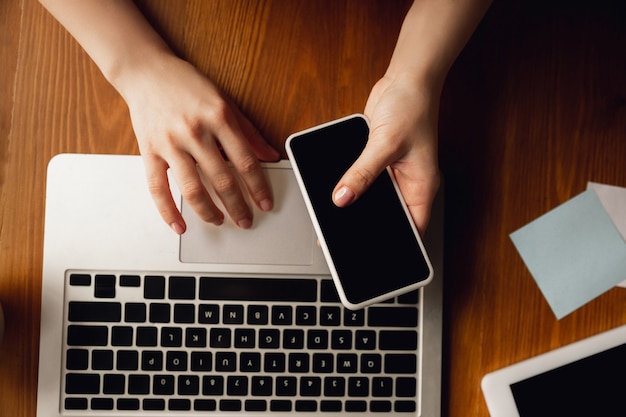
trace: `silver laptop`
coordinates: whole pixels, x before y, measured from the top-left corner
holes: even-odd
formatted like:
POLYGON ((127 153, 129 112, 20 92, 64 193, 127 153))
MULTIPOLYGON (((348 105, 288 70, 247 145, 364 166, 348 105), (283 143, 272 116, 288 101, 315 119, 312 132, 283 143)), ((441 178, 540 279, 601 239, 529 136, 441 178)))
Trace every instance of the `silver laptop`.
POLYGON ((432 283, 414 293, 358 311, 345 310, 340 303, 288 161, 264 165, 275 197, 275 209, 269 213, 255 212, 255 227, 244 231, 226 223, 219 228, 201 223, 172 187, 189 229, 181 238, 163 224, 148 194, 141 157, 66 154, 55 157, 49 164, 47 184, 37 416, 228 416, 307 415, 342 416, 356 413, 438 417, 441 412, 442 243, 442 204, 438 200, 425 241, 436 275, 432 283))

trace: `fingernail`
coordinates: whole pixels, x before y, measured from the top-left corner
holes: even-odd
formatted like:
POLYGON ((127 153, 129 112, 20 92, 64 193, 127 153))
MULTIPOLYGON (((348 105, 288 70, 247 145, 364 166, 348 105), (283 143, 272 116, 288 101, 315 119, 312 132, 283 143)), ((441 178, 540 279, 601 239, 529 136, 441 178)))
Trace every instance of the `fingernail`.
POLYGON ((269 199, 265 199, 261 201, 260 202, 259 204, 262 211, 269 211, 272 209, 273 205, 272 201, 269 199))
POLYGON ((238 227, 242 229, 249 229, 252 225, 252 220, 248 218, 246 218, 237 222, 238 227))
POLYGON ((170 224, 171 229, 176 233, 176 234, 181 235, 183 234, 185 230, 183 226, 180 223, 174 222, 170 224))
POLYGON ((220 218, 216 220, 211 223, 216 226, 220 226, 224 223, 224 219, 222 218, 220 218))
POLYGON ((355 193, 350 189, 346 186, 343 186, 335 193, 334 198, 334 203, 338 206, 342 207, 347 205, 353 201, 355 197, 355 193))

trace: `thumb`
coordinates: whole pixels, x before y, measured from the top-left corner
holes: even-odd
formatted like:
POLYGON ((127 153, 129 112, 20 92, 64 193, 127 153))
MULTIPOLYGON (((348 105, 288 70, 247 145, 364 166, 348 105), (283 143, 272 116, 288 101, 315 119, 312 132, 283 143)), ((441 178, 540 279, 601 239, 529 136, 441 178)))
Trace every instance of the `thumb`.
POLYGON ((360 197, 371 185, 381 173, 391 162, 388 158, 387 154, 381 150, 374 149, 374 146, 369 146, 373 143, 370 141, 361 154, 353 164, 344 174, 335 187, 333 191, 333 201, 336 206, 340 207, 344 207, 350 204, 360 197))

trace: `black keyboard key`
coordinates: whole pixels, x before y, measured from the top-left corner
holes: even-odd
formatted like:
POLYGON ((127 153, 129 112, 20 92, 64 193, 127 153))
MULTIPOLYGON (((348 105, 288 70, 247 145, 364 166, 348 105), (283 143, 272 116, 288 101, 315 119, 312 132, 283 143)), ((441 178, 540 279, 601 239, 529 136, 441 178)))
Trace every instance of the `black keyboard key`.
POLYGON ((199 307, 198 322, 204 324, 217 324, 219 321, 219 306, 215 304, 201 304, 199 307))
POLYGON ((158 338, 158 333, 156 327, 137 327, 136 342, 137 346, 144 347, 152 347, 157 346, 158 338))
POLYGON ((278 329, 261 329, 259 332, 259 348, 266 349, 277 349, 280 345, 280 333, 278 329))
POLYGON ((272 387, 273 382, 271 377, 263 376, 253 376, 251 382, 251 394, 254 396, 271 396, 273 389, 273 385, 272 387))
POLYGON ((300 329, 286 329, 283 334, 283 348, 288 349, 303 349, 304 345, 304 331, 300 329))
POLYGON ((412 354, 386 354, 384 361, 384 372, 387 374, 411 374, 416 372, 417 366, 416 355, 412 354))
POLYGON ((67 344, 71 346, 106 346, 108 342, 108 328, 104 326, 92 326, 70 325, 68 328, 67 344))
POLYGON ((236 371, 237 367, 237 354, 234 352, 217 352, 215 355, 216 360, 215 367, 216 372, 232 372, 236 371))
POLYGON ((308 330, 307 333, 307 349, 328 349, 328 330, 308 330))
POLYGON ((364 401, 346 401, 345 406, 345 410, 348 412, 363 412, 367 411, 367 403, 364 401))
POLYGON ((133 342, 133 328, 126 326, 113 326, 111 333, 111 344, 114 346, 131 346, 133 342))
POLYGON ((350 377, 348 380, 348 396, 353 397, 367 397, 369 394, 369 379, 365 377, 350 377))
POLYGON ((370 307, 368 310, 368 325, 374 327, 417 327, 417 308, 413 307, 370 307))
POLYGON ((143 350, 141 356, 141 369, 145 371, 161 371, 163 368, 163 353, 160 351, 155 351, 143 350))
POLYGON ((216 409, 216 402, 217 401, 213 400, 196 399, 195 401, 194 399, 194 410, 197 411, 215 411, 216 409))
POLYGON ((117 409, 119 410, 123 410, 134 411, 139 410, 140 404, 139 400, 134 398, 118 398, 117 401, 117 409))
POLYGON ((224 305, 223 310, 223 323, 228 324, 243 324, 244 320, 244 309, 242 305, 224 305))
POLYGON ((302 378, 300 382, 300 396, 307 397, 319 397, 321 394, 321 377, 307 377, 302 378))
POLYGON ((113 351, 109 350, 94 350, 92 353, 92 369, 97 370, 113 370, 113 351))
POLYGON ((331 397, 341 397, 345 395, 345 379, 342 377, 338 377, 333 376, 329 377, 324 377, 324 396, 331 397))
POLYGON ((69 302, 68 320, 72 322, 121 322, 121 304, 117 302, 69 302))
POLYGON ((296 306, 296 324, 300 326, 312 326, 317 324, 317 311, 316 307, 312 306, 296 306))
POLYGON ((178 378, 178 394, 183 396, 190 395, 198 395, 199 391, 199 377, 194 375, 180 375, 178 378))
POLYGON ((196 298, 196 279, 193 277, 176 277, 174 276, 169 278, 168 285, 168 293, 170 299, 179 300, 192 300, 196 298))
POLYGON ((340 307, 328 306, 323 306, 320 310, 320 324, 323 326, 339 326, 341 319, 341 311, 340 307))
POLYGON ((356 354, 338 354, 337 357, 337 373, 356 373, 358 368, 358 358, 356 354))
POLYGON ((188 368, 188 359, 187 352, 183 351, 168 351, 166 354, 166 371, 186 371, 188 368))
POLYGON ((276 378, 276 386, 275 388, 277 396, 295 396, 297 393, 297 381, 296 377, 287 376, 289 377, 280 377, 276 378))
POLYGON ((331 280, 321 280, 321 301, 324 302, 339 303, 340 299, 333 281, 331 280))
POLYGON ((292 402, 289 400, 271 400, 270 403, 270 410, 276 412, 291 412, 292 410, 292 402))
POLYGON ((254 348, 256 344, 256 334, 254 329, 246 328, 240 329, 235 329, 234 344, 236 348, 245 349, 254 348))
POLYGON ((66 381, 65 390, 66 394, 99 394, 100 390, 100 376, 96 374, 84 374, 68 373, 66 376, 66 381))
POLYGON ((392 405, 390 401, 381 401, 377 400, 375 401, 371 401, 370 404, 370 411, 377 413, 387 413, 391 412, 392 408, 392 405))
POLYGON ((201 352, 191 352, 191 370, 198 372, 207 372, 212 370, 212 353, 203 351, 201 352))
POLYGON ((364 326, 365 322, 365 309, 354 311, 344 309, 344 325, 353 327, 360 326, 364 326))
POLYGON ((415 397, 417 394, 417 382, 416 378, 408 377, 401 377, 396 379, 396 397, 415 397))
POLYGON ((240 360, 240 372, 259 372, 261 368, 261 357, 260 353, 256 352, 245 352, 241 353, 240 360))
POLYGON ((372 381, 372 395, 375 397, 391 397, 393 392, 393 382, 392 378, 388 377, 375 377, 372 381))
POLYGON ((246 400, 244 404, 245 411, 252 412, 262 412, 267 411, 267 402, 264 400, 246 400))
POLYGON ((88 407, 88 400, 85 398, 66 398, 64 404, 65 409, 68 410, 86 410, 88 407))
POLYGON ((146 395, 150 393, 150 375, 138 375, 132 374, 134 375, 129 375, 128 380, 128 393, 132 395, 146 395))
POLYGON ((316 401, 308 400, 297 400, 295 406, 295 410, 298 412, 316 412, 317 410, 317 403, 316 401))
POLYGON ((288 369, 289 373, 308 373, 310 366, 310 357, 308 353, 289 353, 289 364, 288 369))
POLYGON ((264 371, 273 373, 280 372, 284 372, 286 368, 286 359, 284 353, 266 353, 264 356, 264 371))
POLYGON ((400 350, 413 351, 417 349, 417 331, 380 331, 379 336, 379 348, 382 350, 400 350))
POLYGON ((192 304, 176 304, 174 307, 174 323, 195 323, 195 306, 192 304))
POLYGON ((187 328, 185 331, 185 347, 191 347, 202 348, 207 346, 207 336, 205 328, 187 328))
POLYGON ((370 330, 358 330, 355 334, 355 348, 358 350, 374 350, 376 347, 377 338, 375 332, 370 330))
POLYGON ((220 403, 220 411, 229 411, 236 412, 241 411, 242 407, 242 404, 240 400, 221 400, 220 403))
POLYGON ((116 370, 127 370, 134 371, 139 369, 139 360, 138 362, 139 355, 137 351, 129 350, 118 350, 116 357, 116 370))
POLYGON ((396 401, 394 404, 394 411, 396 412, 409 413, 415 412, 417 408, 416 406, 416 402, 414 401, 396 401))
POLYGON ((266 325, 268 322, 268 307, 264 305, 249 305, 247 312, 247 323, 251 325, 266 325))
POLYGON ((230 348, 231 344, 231 330, 227 328, 211 328, 210 333, 210 346, 214 348, 230 348))
POLYGON ((419 296, 419 290, 417 290, 398 296, 397 299, 399 304, 407 304, 414 305, 418 304, 419 296))
POLYGON ((320 410, 323 412, 341 412, 342 408, 342 403, 341 401, 331 400, 325 400, 320 402, 320 410))
POLYGON ((89 358, 89 354, 88 350, 82 349, 68 349, 66 353, 66 370, 86 370, 88 367, 89 358))
POLYGON ((248 393, 248 378, 244 376, 229 376, 227 379, 227 395, 232 396, 246 396, 248 393))
POLYGON ((97 298, 115 298, 116 294, 116 290, 115 286, 116 278, 114 275, 105 274, 99 274, 95 276, 95 285, 94 296, 97 298))
POLYGON ((126 381, 124 374, 105 374, 103 377, 103 393, 107 395, 120 395, 125 393, 126 381))
POLYGON ((149 309, 149 319, 151 323, 170 323, 170 316, 171 308, 170 304, 160 303, 151 303, 149 309))
POLYGON ((202 394, 205 396, 219 396, 223 395, 224 391, 224 381, 222 376, 203 376, 202 385, 202 394))
POLYGON ((186 411, 191 410, 191 401, 186 399, 169 399, 168 402, 168 409, 171 411, 186 411))
POLYGON ((199 294, 199 298, 203 300, 226 300, 249 301, 275 301, 298 302, 314 302, 317 298, 317 281, 312 279, 270 279, 248 278, 222 278, 200 277, 199 294))
POLYGON ((94 410, 112 410, 114 406, 114 402, 112 398, 92 398, 91 401, 91 409, 94 410))
POLYGON ((165 401, 162 399, 146 398, 142 400, 143 410, 148 411, 161 411, 165 410, 165 401))
POLYGON ((161 330, 161 346, 166 347, 181 347, 182 345, 183 337, 182 332, 182 328, 174 327, 163 327, 161 330))
POLYGON ((348 330, 333 330, 331 334, 331 348, 334 350, 348 350, 352 348, 352 337, 353 333, 348 330))
POLYGON ((173 395, 175 388, 175 380, 173 375, 153 375, 153 394, 158 395, 173 395))
POLYGON ((124 316, 126 322, 131 323, 142 323, 146 322, 147 316, 146 309, 146 305, 143 303, 127 303, 124 308, 125 312, 124 316))
POLYGON ((381 373, 382 369, 382 358, 380 354, 362 354, 361 357, 361 365, 360 372, 366 374, 381 373))
POLYGON ((119 278, 121 288, 122 287, 140 287, 141 283, 140 277, 137 275, 121 275, 119 278))
POLYGON ((146 276, 144 279, 144 298, 149 299, 165 299, 165 276, 146 276))
POLYGON ((90 286, 91 284, 91 276, 88 274, 71 274, 70 277, 70 285, 73 286, 90 286))
POLYGON ((317 353, 313 355, 313 372, 318 373, 329 373, 333 372, 334 368, 334 355, 327 353, 317 353))
POLYGON ((293 310, 291 306, 282 305, 272 306, 272 325, 292 325, 292 318, 293 310))

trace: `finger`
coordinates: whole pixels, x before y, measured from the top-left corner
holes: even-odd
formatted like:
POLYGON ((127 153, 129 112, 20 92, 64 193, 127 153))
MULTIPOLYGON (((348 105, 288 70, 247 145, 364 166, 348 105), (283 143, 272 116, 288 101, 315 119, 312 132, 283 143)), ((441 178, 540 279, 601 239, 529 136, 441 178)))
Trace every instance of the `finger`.
POLYGON ((432 209, 432 205, 440 185, 440 175, 439 170, 435 167, 432 171, 420 170, 415 178, 407 175, 402 171, 398 169, 392 169, 395 178, 415 224, 421 234, 424 233, 428 225, 432 209))
POLYGON ((155 204, 162 218, 172 229, 176 233, 180 235, 184 233, 186 229, 186 225, 184 220, 175 203, 171 193, 167 172, 168 167, 166 162, 155 158, 144 158, 144 163, 149 191, 155 204))
POLYGON ((225 153, 229 159, 255 205, 264 211, 268 211, 272 209, 273 205, 273 196, 259 160, 259 153, 255 151, 255 147, 262 146, 261 154, 271 157, 280 156, 275 150, 268 145, 249 122, 244 118, 247 122, 242 126, 237 123, 233 125, 228 125, 219 133, 225 153), (246 139, 251 138, 252 142, 245 140, 241 140, 242 137, 246 139), (273 152, 267 152, 268 148, 273 152))
POLYGON ((361 196, 371 185, 385 168, 390 164, 393 159, 393 155, 388 155, 388 150, 382 148, 373 141, 370 140, 359 157, 345 173, 339 181, 333 191, 333 202, 339 207, 344 207, 350 204, 361 196))
POLYGON ((202 181, 195 162, 191 156, 184 154, 177 157, 170 165, 174 178, 184 199, 199 217, 202 221, 220 226, 224 221, 224 216, 220 209, 216 206, 202 181))
POLYGON ((239 126, 248 143, 259 160, 264 161, 278 161, 281 157, 280 153, 265 140, 248 118, 243 115, 235 105, 233 105, 234 112, 239 126))
POLYGON ((222 203, 229 216, 238 227, 245 229, 252 227, 253 215, 245 199, 238 181, 232 170, 222 156, 215 141, 209 138, 205 142, 204 148, 202 151, 202 157, 197 159, 199 166, 213 190, 222 203))

